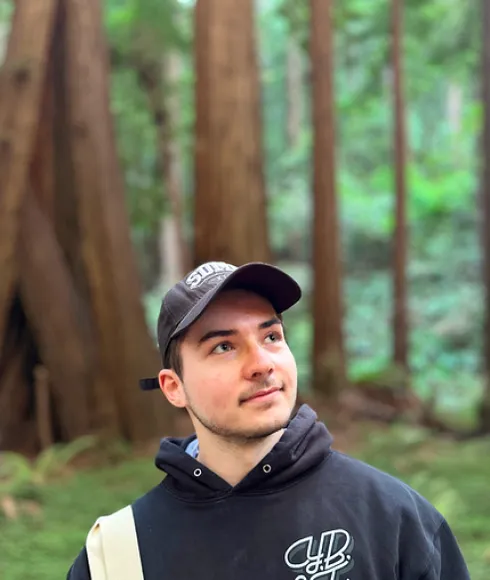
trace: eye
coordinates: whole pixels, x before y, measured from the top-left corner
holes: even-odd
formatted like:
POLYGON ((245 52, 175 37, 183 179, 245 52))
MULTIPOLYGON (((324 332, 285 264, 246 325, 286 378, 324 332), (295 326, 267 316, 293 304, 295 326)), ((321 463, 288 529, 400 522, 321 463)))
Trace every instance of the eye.
POLYGON ((266 337, 266 342, 276 342, 280 340, 281 340, 282 337, 280 333, 278 332, 270 332, 266 337))
POLYGON ((211 352, 214 354, 221 354, 229 351, 232 347, 230 343, 228 342, 222 342, 217 345, 213 348, 211 352))

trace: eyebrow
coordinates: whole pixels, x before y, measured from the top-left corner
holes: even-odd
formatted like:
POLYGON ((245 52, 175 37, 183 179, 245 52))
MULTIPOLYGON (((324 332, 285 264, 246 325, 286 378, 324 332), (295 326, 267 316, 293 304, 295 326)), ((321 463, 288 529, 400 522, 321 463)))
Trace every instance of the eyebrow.
MULTIPOLYGON (((238 331, 234 329, 217 329, 206 332, 198 341, 198 346, 200 346, 204 343, 212 339, 220 337, 227 337, 237 335, 238 331)), ((258 325, 259 330, 266 329, 276 325, 282 325, 281 321, 278 317, 274 317, 258 325)))

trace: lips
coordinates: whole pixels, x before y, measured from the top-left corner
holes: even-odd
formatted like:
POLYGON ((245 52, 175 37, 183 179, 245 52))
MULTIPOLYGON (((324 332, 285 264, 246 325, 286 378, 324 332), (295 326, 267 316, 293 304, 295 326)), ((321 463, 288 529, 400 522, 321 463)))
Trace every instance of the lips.
POLYGON ((261 390, 249 397, 245 399, 245 402, 257 400, 264 399, 268 396, 274 393, 282 390, 282 388, 278 386, 267 388, 261 390))

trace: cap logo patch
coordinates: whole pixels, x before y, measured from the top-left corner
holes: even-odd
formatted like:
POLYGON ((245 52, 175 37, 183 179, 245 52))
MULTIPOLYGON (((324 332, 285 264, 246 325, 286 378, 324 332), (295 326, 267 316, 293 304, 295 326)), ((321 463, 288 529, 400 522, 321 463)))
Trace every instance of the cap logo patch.
POLYGON ((237 269, 237 267, 223 262, 208 262, 200 266, 193 271, 189 275, 185 280, 186 285, 193 289, 198 287, 214 278, 216 275, 221 274, 220 279, 224 277, 222 274, 227 272, 231 272, 237 269))

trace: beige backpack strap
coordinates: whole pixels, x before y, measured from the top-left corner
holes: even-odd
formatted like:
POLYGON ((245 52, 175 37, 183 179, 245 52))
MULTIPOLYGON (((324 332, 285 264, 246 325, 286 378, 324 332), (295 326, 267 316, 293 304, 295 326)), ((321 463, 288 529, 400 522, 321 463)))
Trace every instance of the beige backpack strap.
POLYGON ((99 517, 89 532, 86 541, 86 547, 90 571, 92 580, 144 580, 134 519, 131 504, 111 515, 99 517))

